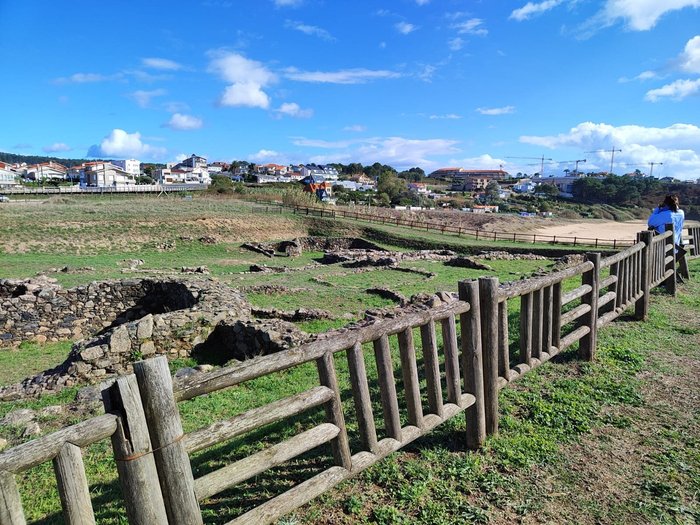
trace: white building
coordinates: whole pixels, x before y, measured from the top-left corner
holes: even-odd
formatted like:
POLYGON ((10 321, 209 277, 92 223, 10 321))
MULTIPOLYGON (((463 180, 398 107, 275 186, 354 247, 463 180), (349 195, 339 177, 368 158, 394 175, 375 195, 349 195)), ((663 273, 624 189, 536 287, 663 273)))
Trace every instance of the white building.
POLYGON ((16 179, 18 177, 18 173, 14 170, 14 166, 0 161, 0 187, 6 187, 15 186, 19 184, 16 179))
POLYGON ((49 162, 26 166, 26 177, 33 180, 52 179, 57 179, 66 180, 68 171, 66 167, 56 162, 51 161, 49 162))
POLYGON ((81 177, 81 183, 91 187, 115 187, 133 185, 136 183, 136 176, 123 170, 122 168, 110 162, 88 162, 83 165, 83 173, 81 177))
POLYGON ((112 164, 120 168, 127 173, 128 173, 137 177, 140 175, 140 171, 141 161, 134 159, 127 159, 125 160, 113 160, 112 164))

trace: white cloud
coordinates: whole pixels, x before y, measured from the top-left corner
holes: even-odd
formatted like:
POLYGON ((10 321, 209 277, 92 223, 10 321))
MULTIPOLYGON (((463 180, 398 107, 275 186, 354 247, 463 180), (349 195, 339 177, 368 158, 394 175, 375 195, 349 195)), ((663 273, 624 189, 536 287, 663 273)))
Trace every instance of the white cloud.
POLYGON ((391 165, 397 168, 416 166, 430 167, 439 165, 433 157, 454 154, 460 150, 455 146, 459 143, 455 140, 443 139, 411 139, 403 137, 374 137, 372 138, 332 142, 321 140, 297 138, 293 141, 294 145, 327 149, 335 149, 336 151, 312 158, 322 162, 328 162, 352 159, 356 162, 369 163, 379 162, 391 165))
POLYGON ((310 118, 313 114, 313 109, 303 109, 296 103, 283 103, 276 111, 280 116, 284 115, 297 118, 310 118))
POLYGON ((454 29, 460 34, 470 34, 478 36, 485 36, 488 34, 488 30, 482 27, 483 23, 483 20, 478 18, 472 18, 463 22, 456 23, 451 26, 454 29))
POLYGON ((144 108, 148 107, 150 103, 153 98, 165 95, 167 92, 163 89, 149 90, 151 91, 140 90, 130 93, 127 96, 135 101, 139 107, 144 108))
POLYGON ((295 68, 288 68, 285 72, 285 76, 292 80, 304 82, 344 84, 358 84, 365 83, 372 80, 392 78, 397 78, 401 76, 399 73, 385 70, 371 70, 359 68, 341 70, 333 72, 309 71, 300 71, 295 68))
POLYGON ((506 166, 507 163, 503 159, 495 158, 488 154, 483 154, 476 157, 471 157, 459 159, 452 159, 447 163, 452 166, 459 166, 468 169, 500 169, 501 165, 506 166))
POLYGON ((179 113, 175 113, 168 122, 163 126, 176 130, 191 130, 200 129, 203 125, 202 119, 189 115, 179 113))
POLYGON ((409 23, 405 22, 401 21, 403 22, 399 22, 394 25, 395 29, 400 33, 404 35, 410 34, 412 32, 418 29, 416 25, 409 23))
POLYGON ((259 162, 262 161, 268 161, 279 156, 279 153, 273 150, 262 149, 255 153, 250 155, 247 157, 251 160, 259 162))
POLYGON ((646 93, 645 98, 646 99, 652 102, 657 102, 660 98, 667 97, 677 100, 681 100, 689 96, 696 94, 700 91, 700 79, 691 80, 687 79, 679 79, 669 84, 665 85, 660 88, 652 89, 646 93))
POLYGON ((53 144, 42 148, 44 152, 51 153, 71 151, 73 148, 64 143, 55 143, 53 144))
POLYGON ((273 4, 274 3, 276 7, 296 7, 300 6, 303 2, 303 0, 273 0, 273 4))
POLYGON ((208 67, 209 72, 219 75, 222 79, 231 84, 225 90, 220 99, 220 104, 226 106, 240 106, 268 108, 270 104, 270 99, 263 89, 277 80, 276 75, 267 69, 262 63, 248 59, 238 53, 222 52, 213 52, 213 58, 208 67))
POLYGON ((617 82, 624 83, 635 81, 645 81, 654 79, 659 78, 658 74, 656 72, 649 70, 643 72, 632 78, 624 77, 620 77, 617 82))
POLYGON ((487 115, 496 116, 501 115, 510 114, 514 113, 516 108, 514 106, 508 105, 508 106, 493 108, 485 108, 481 107, 476 109, 477 112, 483 115, 487 115))
MULTIPOLYGON (((553 149, 564 148, 574 148, 582 151, 606 149, 613 146, 623 151, 615 155, 615 162, 630 164, 647 164, 651 162, 664 162, 664 170, 673 176, 683 179, 697 178, 700 171, 700 127, 692 124, 679 123, 663 128, 647 127, 635 125, 614 126, 603 123, 584 122, 572 128, 567 132, 552 136, 520 136, 521 142, 553 149)), ((600 165, 609 167, 610 153, 601 152, 597 154, 600 165)))
POLYGON ((620 19, 626 21, 627 27, 632 30, 641 31, 652 29, 663 15, 668 12, 683 9, 689 7, 700 8, 700 0, 607 0, 601 14, 607 25, 610 25, 620 19))
POLYGON ((366 126, 360 125, 351 125, 343 128, 344 131, 359 132, 363 132, 367 130, 366 126))
POLYGON ((165 157, 167 153, 166 148, 152 146, 142 142, 140 132, 128 133, 121 129, 113 129, 111 133, 102 140, 99 145, 94 145, 90 147, 87 153, 88 157, 141 158, 139 159, 161 159, 165 157))
POLYGON ((541 14, 554 8, 561 4, 563 0, 547 0, 537 3, 529 2, 522 7, 514 10, 510 15, 509 18, 518 21, 523 21, 541 14))
POLYGON ((429 0, 416 0, 416 4, 420 6, 426 5, 431 1, 429 0))
POLYGON ((682 70, 692 73, 700 73, 700 35, 692 38, 686 43, 685 47, 680 59, 681 62, 680 66, 682 70))
POLYGON ((334 41, 335 39, 328 31, 322 28, 315 26, 302 23, 298 21, 286 20, 285 23, 285 27, 291 29, 298 31, 311 36, 316 36, 322 39, 329 41, 334 41))
POLYGON ((428 118, 431 120, 455 120, 460 119, 463 117, 462 116, 455 114, 450 113, 450 114, 437 115, 435 114, 429 116, 428 118))
POLYGON ((159 70, 171 71, 175 71, 179 70, 183 68, 183 66, 175 61, 163 58, 142 58, 142 64, 146 67, 159 70))
POLYGON ((75 83, 79 84, 86 83, 92 83, 103 82, 113 80, 117 77, 114 75, 106 75, 95 73, 76 73, 66 77, 61 77, 54 80, 53 82, 59 84, 75 83))
POLYGON ((456 37, 448 41, 448 47, 453 51, 457 51, 461 50, 464 44, 464 40, 460 37, 456 37))

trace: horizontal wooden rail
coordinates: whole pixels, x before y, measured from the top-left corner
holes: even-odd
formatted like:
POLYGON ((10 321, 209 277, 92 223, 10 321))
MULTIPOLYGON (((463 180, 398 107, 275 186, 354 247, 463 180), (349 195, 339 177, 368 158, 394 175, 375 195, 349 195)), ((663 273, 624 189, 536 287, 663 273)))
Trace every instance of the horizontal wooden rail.
POLYGON ((645 248, 645 243, 638 243, 630 247, 611 256, 607 257, 601 259, 601 269, 608 267, 630 257, 645 248))
POLYGON ((212 496, 267 470, 279 465, 332 440, 339 434, 340 430, 337 426, 329 423, 323 423, 274 446, 256 453, 199 478, 195 479, 194 486, 197 497, 200 501, 212 496))
POLYGON ((618 276, 616 275, 611 275, 601 280, 599 287, 602 289, 606 288, 618 282, 618 276))
POLYGON ((591 306, 588 304, 582 304, 566 312, 561 315, 560 326, 563 327, 568 324, 579 318, 585 314, 591 311, 591 306))
POLYGON ((184 440, 185 449, 190 453, 198 451, 258 428, 281 420, 285 418, 294 416, 331 400, 334 394, 332 390, 326 387, 320 386, 296 395, 279 400, 261 407, 250 410, 227 420, 219 421, 207 427, 185 435, 184 440))
POLYGON ((461 301, 455 301, 430 310, 416 312, 392 319, 385 319, 371 325, 348 331, 326 338, 321 338, 313 342, 286 351, 259 357, 225 368, 174 381, 174 394, 177 401, 181 401, 228 387, 317 359, 328 352, 334 353, 348 349, 357 343, 361 344, 373 341, 381 334, 392 335, 407 329, 423 325, 432 320, 446 319, 453 315, 458 315, 469 311, 469 304, 461 301))
POLYGON ((567 348, 582 338, 590 333, 590 328, 587 326, 581 326, 567 335, 562 337, 559 348, 560 352, 567 348))
POLYGON ((563 306, 591 292, 592 290, 592 286, 585 284, 587 285, 582 285, 575 289, 562 295, 561 304, 563 306))
POLYGON ((593 269, 593 264, 587 261, 554 273, 545 276, 506 283, 502 284, 499 288, 499 300, 504 300, 524 295, 533 292, 562 281, 568 278, 576 276, 593 269))
POLYGON ((20 445, 7 450, 0 454, 0 470, 16 474, 36 466, 47 461, 53 460, 61 451, 66 444, 72 444, 79 447, 85 447, 109 437, 117 430, 117 416, 110 414, 104 414, 20 445))

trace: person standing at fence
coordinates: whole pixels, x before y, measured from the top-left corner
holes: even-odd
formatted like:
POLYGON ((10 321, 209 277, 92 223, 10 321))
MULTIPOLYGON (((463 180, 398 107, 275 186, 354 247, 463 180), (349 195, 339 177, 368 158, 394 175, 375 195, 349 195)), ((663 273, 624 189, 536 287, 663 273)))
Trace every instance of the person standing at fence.
POLYGON ((648 225, 650 229, 654 229, 657 233, 661 234, 665 232, 665 224, 672 224, 674 233, 674 242, 676 249, 684 252, 682 245, 682 235, 684 224, 684 213, 680 206, 678 195, 667 195, 662 203, 658 208, 654 208, 648 220, 648 225))

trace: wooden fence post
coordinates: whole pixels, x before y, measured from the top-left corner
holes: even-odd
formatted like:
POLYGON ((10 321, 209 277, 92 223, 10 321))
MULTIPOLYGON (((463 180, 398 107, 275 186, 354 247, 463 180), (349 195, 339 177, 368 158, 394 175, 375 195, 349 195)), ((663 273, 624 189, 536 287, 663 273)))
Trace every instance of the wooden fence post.
POLYGON ((650 295, 651 269, 651 244, 653 236, 653 232, 649 231, 642 231, 637 234, 637 241, 646 243, 641 253, 641 289, 642 295, 637 301, 635 305, 635 317, 639 320, 646 320, 648 315, 650 295))
POLYGON ((670 269, 673 270, 673 274, 667 278, 664 284, 668 293, 675 296, 677 291, 676 258, 673 228, 673 224, 667 224, 665 227, 665 232, 672 232, 672 235, 665 240, 664 258, 662 259, 665 261, 667 257, 671 257, 672 259, 668 264, 664 264, 664 273, 670 269))
POLYGON ((57 486, 64 514, 65 525, 94 525, 95 521, 81 448, 71 443, 65 443, 58 455, 53 460, 54 469, 57 481, 57 486))
POLYGON ((499 324, 498 309, 498 277, 480 277, 479 282, 479 298, 481 305, 480 317, 481 321, 482 347, 484 380, 484 393, 486 428, 487 435, 496 435, 498 431, 498 328, 499 324))
POLYGON ((589 271, 582 274, 582 284, 587 284, 591 286, 592 290, 582 298, 582 304, 588 304, 590 307, 590 311, 581 317, 582 325, 588 326, 590 332, 581 339, 579 345, 579 354, 580 358, 588 361, 593 361, 595 356, 597 341, 598 301, 599 293, 599 280, 601 253, 586 253, 586 259, 593 263, 594 267, 589 271))
POLYGON ((333 352, 328 352, 321 357, 317 359, 317 365, 319 376, 320 384, 332 390, 334 394, 330 401, 325 404, 326 417, 329 422, 337 426, 340 430, 338 436, 331 441, 332 450, 335 462, 335 464, 348 470, 352 470, 352 465, 351 454, 339 390, 333 355, 333 352))
POLYGON ((459 299, 467 302, 471 305, 469 311, 461 315, 460 322, 463 370, 465 387, 466 391, 475 396, 475 403, 466 410, 467 436, 467 448, 472 449, 478 449, 483 445, 486 435, 484 396, 484 385, 481 337, 480 303, 479 298, 479 286, 477 280, 459 282, 459 299))
POLYGON ((25 525, 26 523, 19 492, 16 484, 14 475, 12 473, 0 470, 0 523, 3 525, 25 525))
POLYGON ((150 438, 139 391, 135 375, 119 377, 112 386, 102 392, 103 401, 106 413, 113 413, 119 416, 117 420, 117 429, 111 438, 113 450, 129 523, 136 525, 164 525, 168 523, 150 438))
POLYGON ((194 488, 194 480, 189 458, 182 441, 183 433, 179 411, 173 393, 172 381, 166 357, 158 357, 134 363, 134 371, 136 375, 151 439, 157 468, 169 523, 181 523, 191 525, 201 525, 203 521, 194 488))

